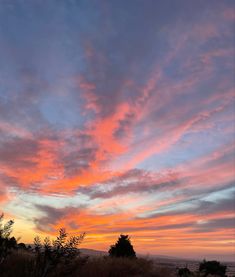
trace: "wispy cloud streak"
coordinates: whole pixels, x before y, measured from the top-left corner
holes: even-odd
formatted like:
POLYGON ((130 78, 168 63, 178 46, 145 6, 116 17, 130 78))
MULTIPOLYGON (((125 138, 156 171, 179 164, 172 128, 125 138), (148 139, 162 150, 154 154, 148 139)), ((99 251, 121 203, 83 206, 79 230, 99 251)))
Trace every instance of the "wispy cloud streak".
POLYGON ((145 249, 152 253, 183 255, 188 251, 188 241, 192 242, 192 255, 196 256, 203 250, 209 255, 215 251, 228 255, 234 254, 232 231, 234 227, 234 192, 233 185, 235 178, 234 136, 235 132, 234 57, 234 4, 227 1, 214 1, 213 5, 199 1, 163 1, 131 2, 117 1, 86 2, 66 1, 59 3, 22 2, 17 0, 13 2, 3 1, 0 8, 0 177, 0 201, 3 211, 30 226, 31 234, 34 230, 53 234, 57 228, 66 225, 71 232, 85 231, 89 232, 87 245, 105 250, 119 232, 128 232, 132 234, 138 250, 145 249), (23 219, 27 210, 30 216, 23 219))

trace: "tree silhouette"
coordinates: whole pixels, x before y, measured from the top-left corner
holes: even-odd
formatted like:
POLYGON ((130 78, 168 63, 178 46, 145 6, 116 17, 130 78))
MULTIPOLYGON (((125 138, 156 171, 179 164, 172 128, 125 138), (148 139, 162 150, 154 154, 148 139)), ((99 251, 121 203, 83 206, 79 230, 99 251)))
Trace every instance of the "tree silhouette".
POLYGON ((14 237, 10 238, 11 232, 12 234, 12 229, 14 222, 13 220, 9 220, 7 223, 3 224, 4 213, 3 215, 3 212, 0 216, 0 266, 6 258, 11 252, 12 249, 16 247, 17 243, 14 237))
POLYGON ((226 273, 227 266, 221 265, 220 262, 216 261, 208 261, 204 260, 201 264, 200 262, 199 271, 199 272, 203 274, 202 276, 214 275, 224 277, 226 273))
POLYGON ((112 257, 136 257, 136 254, 130 241, 130 237, 127 235, 123 235, 121 234, 118 239, 115 245, 112 245, 109 250, 109 255, 112 257))

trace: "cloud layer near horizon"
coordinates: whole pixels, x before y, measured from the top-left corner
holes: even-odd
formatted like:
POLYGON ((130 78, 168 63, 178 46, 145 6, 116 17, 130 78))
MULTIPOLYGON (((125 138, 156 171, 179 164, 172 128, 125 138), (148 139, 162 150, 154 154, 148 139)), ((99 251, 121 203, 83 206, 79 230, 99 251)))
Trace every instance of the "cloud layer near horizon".
POLYGON ((70 232, 86 231, 88 235, 85 245, 105 250, 121 232, 131 234, 137 251, 173 255, 185 255, 190 248, 192 257, 217 253, 225 256, 235 254, 234 246, 235 209, 234 204, 234 136, 235 132, 234 91, 234 4, 228 1, 213 1, 213 4, 202 1, 128 1, 71 1, 43 3, 39 1, 1 1, 0 10, 0 205, 7 216, 16 218, 16 233, 21 233, 24 228, 28 229, 26 240, 30 240, 36 231, 53 235, 59 227, 66 226, 70 232))

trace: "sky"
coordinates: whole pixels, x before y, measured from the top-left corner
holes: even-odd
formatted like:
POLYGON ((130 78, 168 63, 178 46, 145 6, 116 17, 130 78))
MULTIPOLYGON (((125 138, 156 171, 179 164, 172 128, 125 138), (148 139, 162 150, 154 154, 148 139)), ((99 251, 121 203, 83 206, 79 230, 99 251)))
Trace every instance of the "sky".
POLYGON ((0 0, 0 208, 6 219, 15 219, 14 235, 29 244, 35 235, 54 236, 60 227, 66 227, 69 234, 87 233, 82 247, 103 250, 108 250, 120 234, 129 234, 135 250, 139 253, 144 253, 193 258, 214 258, 222 260, 230 260, 235 257, 235 151, 235 96, 234 92, 235 38, 235 1, 149 0, 89 0, 49 0, 0 0))

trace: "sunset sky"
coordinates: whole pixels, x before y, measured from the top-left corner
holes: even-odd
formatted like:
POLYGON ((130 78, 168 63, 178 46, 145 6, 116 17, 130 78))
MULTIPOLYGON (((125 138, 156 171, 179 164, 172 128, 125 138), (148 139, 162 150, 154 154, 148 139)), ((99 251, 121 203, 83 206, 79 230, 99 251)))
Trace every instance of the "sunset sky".
POLYGON ((82 247, 105 250, 115 242, 120 233, 130 234, 135 250, 139 253, 145 253, 193 258, 216 258, 230 261, 235 255, 235 155, 235 99, 234 95, 235 41, 235 1, 179 0, 175 1, 139 0, 49 0, 0 0, 0 211, 4 212, 5 219, 15 219, 14 234, 24 242, 31 243, 35 234, 52 236, 64 225, 70 234, 88 233, 82 247))

